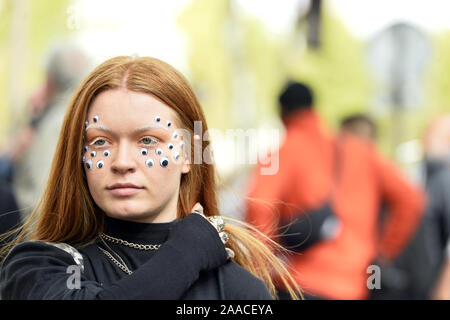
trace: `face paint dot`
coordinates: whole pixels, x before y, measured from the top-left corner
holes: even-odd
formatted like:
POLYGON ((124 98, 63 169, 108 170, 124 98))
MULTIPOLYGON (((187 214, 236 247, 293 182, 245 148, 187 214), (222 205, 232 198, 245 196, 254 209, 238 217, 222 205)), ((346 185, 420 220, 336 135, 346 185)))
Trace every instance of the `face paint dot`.
POLYGON ((171 121, 167 121, 166 123, 169 128, 171 125, 171 121))
POLYGON ((142 148, 140 152, 141 152, 141 154, 145 156, 146 155, 148 154, 148 150, 144 148, 142 148))
POLYGON ((95 115, 93 118, 93 120, 95 123, 98 122, 99 118, 98 115, 95 115))
POLYGON ((92 160, 88 159, 90 160, 87 160, 85 166, 86 164, 86 168, 90 170, 92 167, 92 160))
POLYGON ((160 165, 163 167, 167 167, 169 163, 169 161, 167 157, 162 157, 160 160, 160 165))
POLYGON ((107 157, 110 155, 110 151, 109 150, 105 150, 103 153, 104 156, 107 157))
POLYGON ((145 163, 148 167, 152 167, 154 165, 154 161, 151 159, 147 159, 145 163))
POLYGON ((161 117, 160 116, 156 116, 155 119, 156 122, 160 122, 161 121, 161 117))
POLYGON ((96 164, 97 168, 101 169, 104 165, 104 164, 103 160, 98 160, 96 164))
POLYGON ((96 155, 96 151, 94 150, 92 151, 91 151, 90 155, 91 157, 95 157, 96 155))
POLYGON ((174 147, 175 146, 171 143, 169 143, 168 146, 169 149, 173 149, 174 147))
POLYGON ((162 149, 158 148, 157 150, 156 148, 156 154, 158 155, 162 155, 163 152, 162 149))

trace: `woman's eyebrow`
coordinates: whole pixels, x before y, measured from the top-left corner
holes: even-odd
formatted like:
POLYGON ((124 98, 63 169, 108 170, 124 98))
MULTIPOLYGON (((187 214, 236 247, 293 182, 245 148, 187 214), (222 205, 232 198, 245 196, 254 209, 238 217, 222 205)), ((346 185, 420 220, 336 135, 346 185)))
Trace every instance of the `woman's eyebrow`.
MULTIPOLYGON (((168 129, 161 125, 149 125, 143 127, 134 129, 132 132, 134 134, 143 132, 149 130, 161 129, 167 131, 168 131, 168 129)), ((95 129, 104 131, 108 133, 113 134, 113 131, 104 125, 102 124, 91 124, 87 126, 85 130, 86 131, 90 129, 95 129)))
POLYGON ((166 131, 168 131, 169 130, 165 127, 161 125, 149 125, 139 128, 133 130, 133 133, 138 133, 149 130, 156 129, 162 129, 166 131))
POLYGON ((100 124, 91 124, 87 126, 85 130, 86 131, 90 129, 96 129, 104 131, 110 133, 112 133, 112 130, 105 126, 106 125, 100 124))

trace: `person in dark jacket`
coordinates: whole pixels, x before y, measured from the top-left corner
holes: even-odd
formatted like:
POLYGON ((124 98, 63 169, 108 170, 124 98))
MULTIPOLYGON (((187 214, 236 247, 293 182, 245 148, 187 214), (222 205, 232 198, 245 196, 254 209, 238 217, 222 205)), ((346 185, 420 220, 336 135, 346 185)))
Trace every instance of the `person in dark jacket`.
POLYGON ((301 293, 287 270, 267 245, 257 238, 256 233, 236 225, 226 224, 218 211, 214 167, 208 155, 209 144, 201 139, 202 132, 196 132, 195 121, 207 130, 204 115, 192 89, 182 75, 166 63, 154 58, 115 57, 101 64, 84 80, 76 91, 67 110, 47 186, 42 200, 29 219, 4 260, 0 274, 0 292, 3 299, 272 299, 275 295, 271 272, 285 278, 294 299, 301 293), (32 218, 38 219, 29 237, 32 218), (197 159, 198 153, 208 158, 197 159))

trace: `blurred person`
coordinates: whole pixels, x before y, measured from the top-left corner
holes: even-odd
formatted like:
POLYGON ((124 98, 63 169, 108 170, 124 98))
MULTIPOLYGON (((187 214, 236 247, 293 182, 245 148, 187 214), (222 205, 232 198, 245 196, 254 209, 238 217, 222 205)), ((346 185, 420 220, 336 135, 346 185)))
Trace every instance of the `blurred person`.
MULTIPOLYGON (((387 265, 401 252, 415 230, 423 213, 424 195, 420 189, 412 185, 393 164, 382 157, 371 145, 350 134, 334 135, 325 125, 315 110, 312 91, 304 84, 294 82, 287 85, 279 97, 281 116, 286 128, 286 138, 278 151, 279 169, 275 175, 260 175, 261 163, 256 167, 249 188, 246 219, 275 241, 288 238, 289 234, 280 234, 280 222, 292 220, 295 227, 302 216, 310 220, 310 237, 317 240, 306 249, 289 257, 289 265, 297 272, 293 275, 309 299, 365 299, 369 297, 367 268, 376 258, 379 264, 387 265), (334 216, 338 221, 329 232, 327 237, 319 237, 326 220, 318 220, 314 217, 328 211, 325 216, 334 216), (378 216, 383 198, 387 207, 387 217, 380 237, 378 231, 378 216)), ((280 294, 283 295, 283 288, 280 284, 280 294)), ((299 243, 298 252, 303 244, 299 243)))
POLYGON ((438 172, 450 163, 450 114, 447 113, 436 117, 429 125, 426 131, 423 142, 424 146, 424 184, 427 185, 431 180, 434 174, 438 172))
POLYGON ((437 117, 429 124, 424 137, 424 161, 425 181, 424 181, 429 199, 424 220, 424 231, 423 242, 426 250, 419 258, 427 263, 427 268, 424 272, 424 276, 426 280, 422 288, 423 294, 432 299, 450 299, 450 188, 450 114, 446 113, 437 117))
MULTIPOLYGON (((0 234, 12 231, 17 228, 21 225, 21 217, 17 203, 13 192, 9 184, 5 182, 0 179, 0 234)), ((8 242, 14 240, 11 236, 6 239, 0 242, 0 248, 8 242)))
POLYGON ((362 114, 352 114, 342 119, 341 124, 341 132, 346 133, 351 133, 367 141, 372 142, 376 141, 377 135, 377 128, 375 123, 368 115, 362 114))
MULTIPOLYGON (((430 264, 429 259, 425 258, 418 259, 419 255, 423 257, 427 255, 425 227, 425 222, 423 217, 410 240, 404 248, 392 262, 387 265, 381 264, 375 259, 374 263, 379 265, 382 276, 380 284, 380 289, 370 291, 370 299, 377 300, 408 299, 428 299, 427 291, 430 286, 430 264)), ((346 117, 341 120, 341 133, 346 134, 352 134, 366 141, 374 147, 376 147, 377 127, 375 123, 368 115, 362 114, 353 114, 346 117)), ((386 205, 382 199, 378 220, 380 234, 386 218, 386 205)))
POLYGON ((4 260, 0 273, 0 291, 2 299, 272 299, 277 295, 269 272, 275 270, 288 286, 294 299, 302 294, 281 261, 256 236, 257 232, 237 225, 225 223, 218 209, 215 166, 207 154, 210 149, 209 140, 199 139, 200 133, 194 131, 194 122, 199 121, 206 132, 207 126, 201 106, 191 87, 183 75, 163 61, 148 57, 137 58, 123 56, 110 59, 101 64, 82 81, 70 102, 60 134, 45 193, 17 238, 2 253, 9 252, 4 260), (200 163, 193 161, 195 155, 189 150, 198 150, 205 158, 200 163), (71 281, 74 270, 79 270, 78 284, 71 281))
POLYGON ((22 214, 25 219, 35 206, 42 193, 48 175, 58 136, 68 101, 74 87, 86 73, 89 67, 89 60, 85 53, 74 45, 64 43, 56 46, 52 49, 47 59, 44 82, 33 94, 29 101, 29 111, 31 118, 28 124, 24 127, 19 129, 17 135, 10 139, 9 145, 3 152, 0 162, 0 173, 5 180, 11 183, 16 198, 22 214))
POLYGON ((429 281, 428 292, 428 297, 432 299, 446 300, 450 300, 450 165, 441 169, 439 173, 434 175, 428 185, 428 192, 429 202, 426 214, 426 239, 428 259, 430 260, 430 267, 427 277, 429 281))

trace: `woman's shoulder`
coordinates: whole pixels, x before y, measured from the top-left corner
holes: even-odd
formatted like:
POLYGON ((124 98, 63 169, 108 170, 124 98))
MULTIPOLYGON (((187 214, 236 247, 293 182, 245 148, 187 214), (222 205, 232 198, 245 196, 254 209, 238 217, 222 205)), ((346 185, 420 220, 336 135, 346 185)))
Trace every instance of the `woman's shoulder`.
POLYGON ((3 262, 3 267, 13 261, 26 261, 29 263, 34 260, 40 263, 53 263, 74 265, 74 263, 83 269, 83 256, 76 248, 66 243, 56 243, 41 241, 24 241, 14 246, 8 253, 3 262), (48 259, 41 259, 46 257, 48 259))
POLYGON ((219 269, 220 279, 223 283, 222 283, 224 290, 226 300, 272 300, 273 298, 264 282, 255 276, 245 268, 233 261, 229 261, 219 269))

